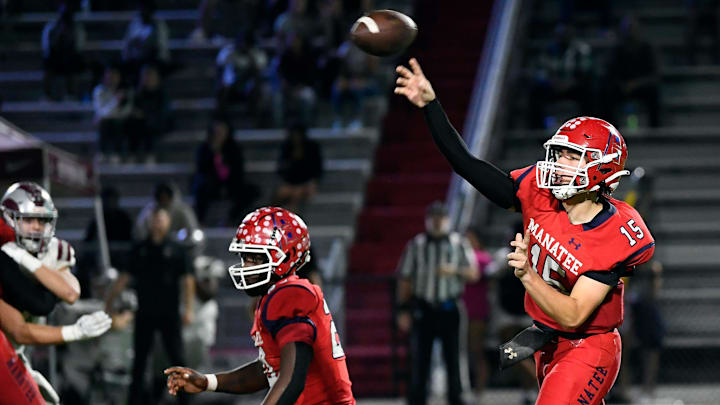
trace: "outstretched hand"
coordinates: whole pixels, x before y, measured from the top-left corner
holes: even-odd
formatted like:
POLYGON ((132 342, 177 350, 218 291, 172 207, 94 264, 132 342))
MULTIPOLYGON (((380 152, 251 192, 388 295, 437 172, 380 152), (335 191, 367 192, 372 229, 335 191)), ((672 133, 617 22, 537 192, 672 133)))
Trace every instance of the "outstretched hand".
POLYGON ((411 58, 409 64, 412 70, 401 65, 396 68, 396 72, 400 75, 396 81, 396 87, 393 92, 396 94, 403 95, 412 103, 418 107, 422 108, 436 98, 435 93, 430 83, 425 76, 418 62, 415 58, 411 58))
POLYGON ((515 239, 510 244, 516 249, 507 255, 508 261, 508 265, 514 268, 514 273, 516 277, 521 279, 527 275, 529 275, 532 270, 528 258, 529 231, 526 231, 524 237, 519 233, 516 234, 515 239))
POLYGON ((190 368, 182 367, 172 367, 164 370, 164 374, 168 376, 167 384, 168 392, 172 395, 176 395, 180 391, 184 391, 188 393, 198 393, 206 390, 208 384, 207 377, 190 368))

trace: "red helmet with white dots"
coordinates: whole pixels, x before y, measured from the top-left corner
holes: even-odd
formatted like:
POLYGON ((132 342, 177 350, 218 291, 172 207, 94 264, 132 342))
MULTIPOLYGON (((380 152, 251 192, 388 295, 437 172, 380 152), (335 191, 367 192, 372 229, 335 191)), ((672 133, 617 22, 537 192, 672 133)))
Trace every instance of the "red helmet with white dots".
POLYGON ((230 266, 228 270, 236 288, 246 290, 262 286, 271 282, 272 275, 276 276, 275 280, 282 279, 295 272, 306 263, 310 261, 310 240, 307 226, 299 216, 285 209, 278 207, 264 207, 256 210, 247 215, 239 226, 229 247, 229 251, 239 254, 241 262, 230 266), (258 255, 262 256, 262 263, 251 265, 245 263, 248 254, 258 255))
POLYGON ((624 139, 614 126, 603 120, 591 117, 578 117, 568 121, 559 128, 552 138, 545 142, 546 156, 545 160, 536 163, 536 176, 538 188, 550 189, 556 198, 563 200, 567 199, 582 191, 598 191, 604 194, 609 194, 617 188, 621 176, 628 175, 629 171, 624 169, 628 153, 624 139), (583 167, 581 158, 576 166, 557 163, 562 149, 578 152, 585 162, 583 167), (574 176, 569 184, 561 184, 557 179, 559 174, 574 176))

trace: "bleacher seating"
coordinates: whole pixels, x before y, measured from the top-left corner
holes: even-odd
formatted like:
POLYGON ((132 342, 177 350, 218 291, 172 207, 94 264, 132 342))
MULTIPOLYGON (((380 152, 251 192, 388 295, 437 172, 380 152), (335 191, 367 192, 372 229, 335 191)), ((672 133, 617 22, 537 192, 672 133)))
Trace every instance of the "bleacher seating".
MULTIPOLYGON (((215 104, 215 59, 220 43, 195 44, 186 40, 197 24, 197 1, 159 1, 157 16, 165 19, 170 31, 170 49, 173 61, 178 63, 178 69, 169 76, 165 84, 172 102, 176 130, 162 138, 157 145, 157 163, 150 165, 126 163, 97 165, 100 184, 116 186, 121 194, 120 205, 134 217, 151 199, 155 182, 174 181, 186 202, 192 203, 189 186, 194 172, 195 150, 206 137, 206 129, 215 104)), ((0 51, 0 115, 38 138, 91 161, 97 150, 97 133, 87 93, 90 89, 91 74, 87 72, 79 76, 78 85, 86 95, 83 101, 46 102, 42 97, 42 68, 40 34, 45 23, 54 16, 50 2, 23 1, 23 8, 32 12, 12 15, 2 22, 7 24, 5 32, 13 41, 0 51)), ((325 162, 325 174, 319 185, 318 194, 302 213, 310 228, 316 260, 324 261, 335 239, 341 239, 347 247, 354 237, 355 219, 362 205, 366 181, 371 171, 378 130, 373 128, 363 128, 350 131, 311 128, 308 135, 322 145, 325 162)), ((258 204, 267 204, 278 180, 275 172, 280 143, 286 134, 283 129, 248 129, 253 126, 241 109, 233 109, 233 123, 238 129, 234 135, 245 151, 247 180, 261 186, 262 196, 258 204)), ((136 15, 134 11, 100 11, 77 15, 77 20, 83 23, 88 36, 85 55, 103 63, 118 57, 127 22, 136 15)), ((230 282, 221 282, 220 302, 223 309, 219 318, 217 353, 223 353, 252 348, 252 343, 248 336, 250 325, 245 307, 248 301, 245 295, 235 290, 230 282)), ((70 240, 82 256, 84 230, 94 215, 92 198, 69 196, 55 199, 59 211, 58 236, 70 240)), ((207 219, 208 227, 204 228, 206 253, 231 262, 227 247, 237 225, 223 222, 229 202, 221 201, 214 205, 207 219)), ((323 104, 317 122, 325 124, 332 122, 329 105, 323 104)))
MULTIPOLYGON (((434 200, 445 200, 451 172, 448 164, 434 145, 420 110, 403 98, 394 97, 383 127, 382 139, 375 156, 375 172, 368 185, 365 207, 358 218, 356 241, 350 253, 349 279, 347 285, 346 351, 355 394, 366 396, 385 396, 404 393, 407 374, 407 357, 405 344, 395 336, 393 315, 394 273, 405 244, 416 234, 424 231, 425 208, 434 200)), ((482 48, 485 27, 490 14, 491 5, 483 2, 466 3, 462 8, 447 7, 438 2, 425 1, 418 4, 418 15, 413 16, 421 29, 416 43, 406 54, 417 58, 431 81, 451 120, 462 128, 482 48), (442 25, 444 29, 432 30, 435 24, 442 25)))

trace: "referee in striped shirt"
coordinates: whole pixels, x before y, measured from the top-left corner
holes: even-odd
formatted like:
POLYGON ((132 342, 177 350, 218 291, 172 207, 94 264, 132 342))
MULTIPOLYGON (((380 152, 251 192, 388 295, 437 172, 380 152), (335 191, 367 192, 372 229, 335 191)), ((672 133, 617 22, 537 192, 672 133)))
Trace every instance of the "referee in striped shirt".
POLYGON ((430 370, 433 343, 437 337, 441 340, 443 355, 448 379, 447 388, 449 405, 460 405, 462 390, 460 374, 460 329, 462 312, 460 299, 466 281, 471 282, 479 277, 478 269, 472 257, 472 250, 465 238, 458 233, 450 232, 450 221, 446 207, 438 200, 428 207, 425 218, 426 232, 417 235, 407 244, 399 266, 397 297, 398 301, 398 329, 402 332, 410 332, 411 379, 408 391, 408 403, 414 405, 426 405, 428 393, 427 387, 430 370))

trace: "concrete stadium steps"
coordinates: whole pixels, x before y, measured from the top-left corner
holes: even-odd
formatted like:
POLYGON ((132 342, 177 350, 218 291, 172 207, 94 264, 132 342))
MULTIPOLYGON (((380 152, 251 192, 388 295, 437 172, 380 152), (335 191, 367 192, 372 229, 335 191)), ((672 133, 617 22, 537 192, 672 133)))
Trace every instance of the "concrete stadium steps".
MULTIPOLYGON (((194 172, 194 164, 189 163, 173 163, 157 164, 149 166, 138 164, 104 165, 100 166, 101 184, 113 185, 129 196, 147 195, 152 192, 154 185, 160 181, 171 181, 175 183, 183 195, 189 195, 191 178, 194 172)), ((319 191, 335 190, 339 192, 353 190, 362 190, 370 169, 370 163, 363 159, 341 159, 325 161, 325 174, 319 185, 319 191)), ((276 166, 276 161, 264 161, 254 162, 246 163, 246 175, 248 180, 260 185, 267 194, 279 180, 275 172, 276 166)))
MULTIPOLYGON (((392 305, 387 304, 387 296, 379 302, 363 299, 367 286, 373 286, 379 290, 392 290, 395 270, 405 243, 424 228, 424 213, 427 205, 439 197, 444 199, 450 176, 450 167, 434 146, 419 110, 402 98, 394 97, 391 101, 390 111, 383 125, 383 139, 377 150, 375 164, 375 177, 369 182, 367 204, 358 219, 357 237, 351 255, 347 288, 348 316, 346 324, 350 335, 358 335, 358 340, 346 348, 356 395, 396 395, 405 391, 405 387, 401 384, 407 364, 405 360, 394 362, 393 351, 405 346, 396 340, 389 348, 386 341, 371 342, 381 337, 394 339, 392 320, 380 326, 373 322, 373 328, 386 330, 367 332, 367 320, 379 316, 372 312, 382 312, 391 317, 392 305)), ((482 47, 484 32, 490 12, 489 3, 477 2, 466 3, 462 9, 444 7, 438 2, 421 2, 417 13, 413 16, 421 27, 435 34, 430 36, 420 36, 408 53, 418 58, 429 76, 434 77, 433 85, 438 93, 443 95, 443 104, 450 118, 456 123, 463 122, 482 47), (437 24, 443 24, 441 29, 432 29, 437 24)))
POLYGON ((382 174, 376 175, 368 185, 366 193, 366 197, 367 205, 377 207, 386 206, 395 207, 416 205, 418 201, 428 198, 435 200, 444 200, 447 188, 450 180, 448 176, 444 174, 426 173, 408 174, 404 172, 401 174, 382 174))
MULTIPOLYGON (((0 114, 13 122, 19 127, 29 132, 48 132, 55 131, 61 126, 65 131, 80 132, 88 132, 96 130, 97 126, 93 121, 94 115, 91 102, 66 101, 60 102, 44 101, 9 101, 0 105, 0 114)), ((194 131, 205 130, 216 106, 216 102, 211 91, 198 86, 197 90, 203 92, 192 97, 179 99, 171 99, 170 103, 172 120, 175 128, 182 131, 194 131)), ((255 128, 259 125, 268 125, 268 123, 259 123, 257 117, 251 117, 247 106, 237 104, 231 106, 228 113, 235 128, 255 128)), ((328 100, 319 100, 316 107, 317 116, 316 125, 324 127, 330 127, 334 119, 332 107, 328 100)), ((371 116, 382 109, 382 101, 376 97, 367 100, 368 109, 364 114, 366 121, 369 125, 374 125, 375 116, 371 116)))
MULTIPOLYGON (((90 41, 119 39, 124 37, 129 23, 134 17, 138 15, 137 11, 94 11, 90 13, 79 12, 75 16, 75 20, 81 23, 86 33, 86 39, 90 41)), ((11 16, 4 21, 13 40, 21 42, 27 42, 40 41, 42 31, 46 23, 56 17, 57 13, 34 12, 11 16)), ((199 13, 197 9, 177 10, 166 10, 155 12, 155 18, 164 20, 169 28, 170 39, 186 39, 196 26, 199 13)))
MULTIPOLYGON (((165 82, 165 87, 170 99, 179 99, 195 97, 199 95, 210 97, 214 95, 216 87, 215 78, 216 72, 214 64, 206 66, 190 66, 168 76, 165 82)), ((39 69, 29 71, 7 72, 0 72, 0 86, 3 92, 3 96, 6 101, 33 101, 40 100, 43 95, 43 72, 39 69)), ((81 95, 86 93, 91 98, 93 89, 91 73, 87 72, 76 77, 76 89, 81 95)))
MULTIPOLYGON (((367 128, 354 131, 336 131, 320 128, 309 129, 309 137, 320 143, 324 159, 371 159, 378 135, 376 130, 367 128)), ((285 130, 238 130, 235 134, 235 139, 243 148, 246 161, 274 161, 278 159, 280 146, 285 136, 285 130)), ((184 131, 170 133, 159 140, 156 150, 158 162, 194 162, 196 149, 206 138, 206 131, 184 131)), ((84 156, 92 155, 97 150, 97 132, 92 130, 87 132, 46 132, 34 133, 35 137, 67 151, 84 156)))
MULTIPOLYGON (((191 43, 184 39, 172 39, 168 42, 172 62, 181 66, 210 66, 214 64, 216 55, 221 47, 217 44, 208 43, 204 44, 197 44, 191 43)), ((38 37, 37 42, 26 42, 16 43, 4 50, 6 56, 0 63, 0 72, 28 70, 37 70, 42 68, 42 53, 38 37)), ((84 51, 86 57, 103 62, 107 62, 119 59, 123 44, 121 37, 113 40, 97 41, 87 41, 84 51)))
MULTIPOLYGON (((630 3, 613 3, 613 21, 625 15, 631 14, 639 21, 643 34, 649 38, 655 38, 665 36, 684 38, 687 12, 685 8, 679 7, 677 1, 670 0, 653 2, 652 7, 638 8, 635 1, 630 3)), ((530 29, 531 34, 540 35, 552 33, 557 23, 560 10, 553 7, 543 7, 534 17, 533 25, 530 29)), ((576 22, 576 32, 584 37, 602 33, 600 16, 594 13, 589 13, 579 9, 577 15, 573 17, 576 22)))
MULTIPOLYGON (((344 226, 353 227, 355 220, 354 216, 332 215, 337 212, 348 213, 357 213, 362 203, 362 192, 334 193, 324 193, 320 192, 302 214, 308 224, 330 226, 344 226)), ((83 228, 94 215, 93 198, 58 198, 55 202, 60 214, 58 225, 64 228, 83 228)), ((142 209, 153 200, 149 195, 140 197, 125 197, 120 199, 120 207, 127 211, 133 219, 142 209)), ((227 213, 232 205, 226 200, 219 200, 213 203, 212 208, 208 213, 207 224, 225 223, 227 213)), ((193 198, 188 196, 183 199, 190 207, 193 203, 193 198)), ((230 223, 230 227, 238 225, 230 223)))
MULTIPOLYGON (((678 37, 652 37, 644 35, 658 51, 658 63, 662 66, 683 66, 687 64, 687 57, 686 42, 684 36, 678 37)), ((697 59, 704 63, 711 63, 712 57, 714 50, 710 39, 706 37, 702 37, 697 42, 696 47, 697 59)), ((613 42, 605 38, 588 38, 587 42, 592 46, 594 54, 601 57, 609 52, 613 42)), ((534 39, 529 42, 528 53, 528 57, 533 58, 537 57, 551 42, 547 39, 534 39)), ((672 30, 671 26, 668 30, 672 30)))
MULTIPOLYGON (((312 237, 312 245, 318 260, 322 260, 327 257, 333 242, 340 237, 347 243, 353 239, 353 231, 352 226, 322 225, 309 225, 309 230, 312 237)), ((230 262, 234 259, 227 250, 231 239, 237 228, 236 226, 229 226, 225 227, 205 227, 203 230, 205 237, 205 245, 204 254, 219 258, 226 262, 230 262)), ((83 241, 87 224, 80 228, 68 228, 59 226, 57 230, 57 237, 67 240, 75 247, 79 257, 86 249, 95 250, 97 245, 91 244, 85 244, 83 241)), ((91 220, 88 216, 87 221, 91 220)))
POLYGON ((659 298, 660 308, 665 317, 668 335, 679 342, 683 339, 702 339, 713 338, 717 339, 713 346, 720 347, 720 316, 716 309, 720 303, 720 295, 717 288, 702 287, 688 288, 678 288, 670 287, 663 290, 659 298))
MULTIPOLYGON (((29 132, 44 132, 57 130, 60 124, 64 130, 76 132, 83 131, 90 131, 96 128, 92 104, 70 101, 59 103, 44 101, 27 101, 23 102, 3 102, 1 114, 19 127, 29 132)), ((175 126, 184 130, 200 130, 206 128, 211 114, 215 107, 215 99, 211 97, 201 98, 177 99, 171 100, 170 104, 175 126)))
POLYGON ((720 90, 720 66, 704 65, 699 66, 670 66, 662 68, 662 87, 665 94, 672 95, 679 97, 692 97, 701 94, 717 94, 720 90))
MULTIPOLYGON (((156 0, 155 3, 159 10, 189 10, 196 9, 198 5, 196 0, 156 0)), ((37 13, 42 12, 55 12, 57 9, 57 4, 54 2, 49 2, 45 0, 23 0, 22 10, 28 12, 33 12, 37 13)), ((131 10, 135 8, 132 2, 124 6, 126 8, 131 10)), ((117 8, 117 4, 113 5, 117 8)))

